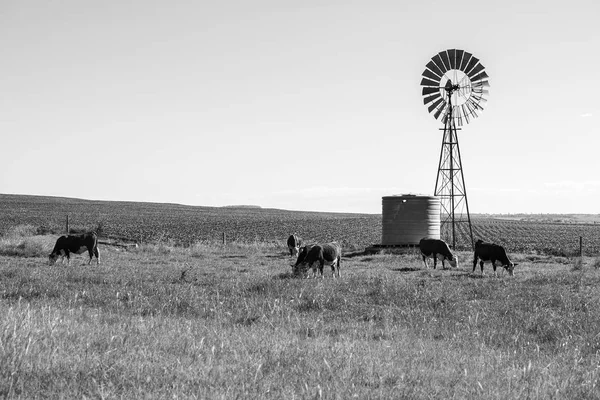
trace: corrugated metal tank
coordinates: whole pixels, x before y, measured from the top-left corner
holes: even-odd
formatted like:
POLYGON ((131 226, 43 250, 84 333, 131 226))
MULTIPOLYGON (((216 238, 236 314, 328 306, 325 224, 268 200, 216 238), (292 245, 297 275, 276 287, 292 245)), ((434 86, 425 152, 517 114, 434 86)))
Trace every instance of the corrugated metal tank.
POLYGON ((382 196, 382 245, 418 245, 421 238, 426 237, 435 238, 440 239, 440 199, 434 196, 411 195, 382 196))

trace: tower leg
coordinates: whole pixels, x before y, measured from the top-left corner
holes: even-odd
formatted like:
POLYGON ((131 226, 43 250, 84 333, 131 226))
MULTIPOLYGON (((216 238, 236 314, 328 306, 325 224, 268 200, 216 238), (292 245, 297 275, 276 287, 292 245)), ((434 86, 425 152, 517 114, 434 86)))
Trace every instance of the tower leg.
POLYGON ((434 195, 440 198, 441 207, 440 223, 441 238, 450 244, 453 249, 473 249, 473 240, 472 227, 468 205, 467 195, 462 166, 456 126, 453 118, 449 115, 445 123, 439 164, 434 195))

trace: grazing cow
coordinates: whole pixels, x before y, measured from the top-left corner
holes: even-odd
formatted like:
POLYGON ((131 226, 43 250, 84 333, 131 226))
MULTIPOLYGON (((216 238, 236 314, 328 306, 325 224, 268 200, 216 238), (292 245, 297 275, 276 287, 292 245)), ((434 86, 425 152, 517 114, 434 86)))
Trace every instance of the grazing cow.
POLYGON ((89 255, 89 259, 88 266, 91 262, 94 255, 95 256, 99 265, 99 253, 97 245, 97 236, 95 232, 86 233, 59 237, 49 257, 49 264, 51 265, 55 263, 59 256, 61 257, 61 262, 64 262, 64 258, 65 256, 70 264, 70 253, 81 254, 87 251, 89 255))
POLYGON ((335 277, 337 271, 337 277, 340 277, 341 256, 342 256, 341 246, 335 242, 332 242, 321 245, 308 245, 302 248, 299 255, 296 263, 293 267, 296 274, 300 272, 301 266, 306 265, 308 269, 312 267, 313 273, 313 277, 316 277, 317 268, 314 264, 318 261, 318 266, 321 277, 324 277, 323 270, 325 264, 330 265, 332 270, 332 277, 335 277))
POLYGON ((491 262, 495 274, 497 277, 496 268, 496 261, 500 262, 501 266, 507 270, 510 276, 514 276, 514 267, 517 265, 509 260, 505 250, 502 246, 491 243, 486 243, 481 240, 478 240, 475 245, 475 250, 473 264, 473 273, 475 272, 477 261, 480 260, 480 266, 482 276, 483 274, 483 268, 484 262, 488 261, 491 262))
POLYGON ((429 238, 424 238, 420 240, 419 245, 425 267, 429 269, 427 262, 427 258, 433 258, 434 262, 433 268, 436 269, 437 260, 439 257, 445 270, 444 260, 448 260, 449 264, 454 268, 458 268, 458 263, 457 256, 452 253, 447 244, 444 240, 429 238))
POLYGON ((287 240, 287 244, 290 254, 290 256, 294 256, 298 254, 299 253, 299 249, 302 245, 302 239, 298 236, 295 234, 291 234, 287 240))

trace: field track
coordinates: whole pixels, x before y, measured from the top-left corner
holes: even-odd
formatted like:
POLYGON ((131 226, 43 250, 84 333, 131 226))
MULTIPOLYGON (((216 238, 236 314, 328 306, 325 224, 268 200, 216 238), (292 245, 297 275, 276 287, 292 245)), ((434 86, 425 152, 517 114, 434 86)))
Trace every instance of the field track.
MULTIPOLYGON (((381 242, 381 214, 352 214, 294 211, 245 207, 203 207, 172 204, 83 200, 68 198, 0 194, 0 208, 2 212, 0 223, 0 235, 17 225, 33 225, 41 232, 62 233, 65 229, 67 214, 72 229, 95 229, 99 231, 101 238, 113 238, 142 243, 161 241, 179 245, 187 245, 198 242, 214 242, 222 240, 224 232, 228 241, 243 242, 282 242, 294 231, 304 238, 316 241, 338 240, 348 250, 357 250, 381 242)), ((579 237, 583 237, 583 250, 586 255, 600 255, 600 225, 597 221, 568 223, 555 221, 547 215, 544 220, 502 219, 489 216, 474 215, 472 219, 475 240, 479 238, 504 245, 510 252, 533 253, 573 256, 579 254, 579 237)), ((459 242, 466 243, 464 228, 459 242)))

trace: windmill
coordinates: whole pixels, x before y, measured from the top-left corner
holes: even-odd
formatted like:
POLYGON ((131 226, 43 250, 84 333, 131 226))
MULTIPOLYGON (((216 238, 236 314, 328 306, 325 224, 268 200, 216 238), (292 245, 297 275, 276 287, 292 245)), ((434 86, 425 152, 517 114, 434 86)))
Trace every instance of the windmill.
POLYGON ((444 124, 441 150, 434 194, 440 198, 440 212, 441 236, 456 249, 458 225, 468 225, 471 249, 473 245, 473 235, 457 132, 463 124, 467 124, 482 111, 488 94, 488 76, 478 58, 463 50, 448 49, 433 56, 426 65, 421 83, 424 102, 430 113, 444 124))

